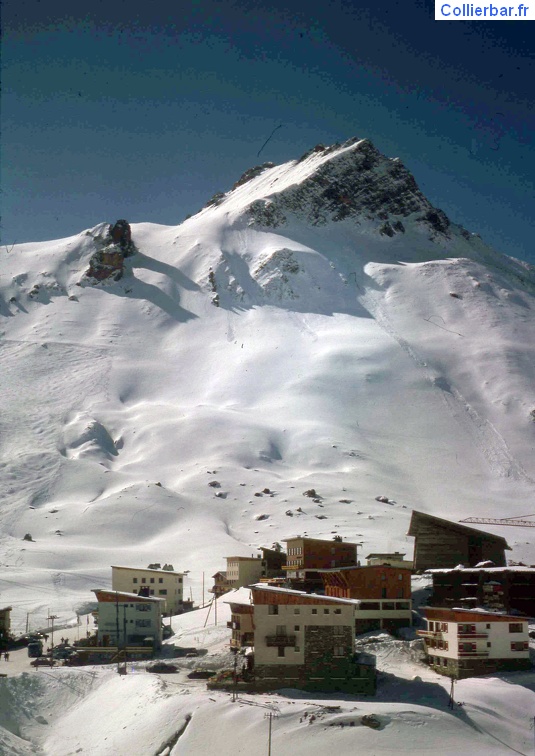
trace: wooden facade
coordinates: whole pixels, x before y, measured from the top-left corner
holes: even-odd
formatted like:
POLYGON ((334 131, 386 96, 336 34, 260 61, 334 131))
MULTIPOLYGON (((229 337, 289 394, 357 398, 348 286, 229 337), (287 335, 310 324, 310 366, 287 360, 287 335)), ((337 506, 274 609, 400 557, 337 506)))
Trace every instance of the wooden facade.
POLYGON ((460 564, 466 567, 474 567, 481 562, 490 561, 496 566, 506 566, 505 550, 510 548, 504 538, 490 533, 419 512, 413 511, 408 535, 415 537, 414 570, 426 570, 432 568, 452 568, 460 564))
POLYGON ((428 603, 433 606, 450 607, 454 605, 470 608, 478 606, 494 611, 509 612, 513 611, 535 618, 535 568, 521 567, 502 568, 494 568, 435 570, 430 571, 433 581, 433 591, 428 603))

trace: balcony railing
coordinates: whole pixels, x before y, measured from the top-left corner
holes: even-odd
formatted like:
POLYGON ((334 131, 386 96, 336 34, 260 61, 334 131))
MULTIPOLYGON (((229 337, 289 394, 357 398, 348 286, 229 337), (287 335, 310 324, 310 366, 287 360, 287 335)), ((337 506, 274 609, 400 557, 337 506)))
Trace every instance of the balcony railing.
POLYGON ((417 635, 424 638, 441 639, 443 639, 443 635, 445 635, 441 632, 437 632, 425 630, 417 630, 417 635))
POLYGON ((480 657, 485 657, 489 656, 489 651, 477 650, 475 651, 458 651, 458 656, 463 658, 468 657, 473 657, 471 658, 480 657))
POLYGON ((266 645, 269 647, 276 646, 278 647, 295 646, 296 639, 296 635, 271 635, 265 637, 266 645))
POLYGON ((458 637, 464 639, 476 639, 480 638, 481 639, 488 638, 488 633, 477 632, 471 633, 473 632, 458 632, 458 637))

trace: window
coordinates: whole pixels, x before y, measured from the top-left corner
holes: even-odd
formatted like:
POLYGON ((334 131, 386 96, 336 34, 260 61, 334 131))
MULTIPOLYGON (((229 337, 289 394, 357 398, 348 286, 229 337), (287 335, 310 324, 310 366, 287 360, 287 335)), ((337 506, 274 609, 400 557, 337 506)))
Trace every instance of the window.
POLYGON ((345 650, 343 646, 334 646, 333 653, 334 657, 343 657, 345 654, 345 650))
POLYGON ((398 590, 398 594, 397 598, 404 598, 404 589, 402 588, 398 590))
POLYGON ((490 629, 491 627, 490 623, 487 623, 486 625, 486 629, 490 629))
POLYGON ((334 626, 333 629, 333 635, 336 636, 342 636, 344 635, 345 627, 343 626, 334 626))
POLYGON ((528 642, 518 641, 514 642, 514 641, 510 643, 511 647, 511 651, 515 651, 517 652, 521 651, 528 650, 529 646, 528 642))
POLYGON ((143 627, 148 628, 146 627, 151 627, 152 623, 150 619, 140 619, 135 622, 136 627, 143 627))
POLYGON ((444 658, 443 657, 442 662, 443 667, 446 667, 448 662, 446 658, 444 658))
POLYGON ((387 596, 387 591, 386 587, 383 587, 381 590, 381 598, 386 598, 387 596))
POLYGON ((491 647, 491 642, 487 642, 487 647, 491 647))
POLYGON ((137 603, 136 606, 136 611, 145 612, 150 612, 151 608, 150 604, 146 603, 137 603))
POLYGON ((141 581, 143 584, 146 583, 146 578, 141 578, 141 581))
POLYGON ((317 608, 312 608, 311 614, 316 615, 318 612, 317 608))
POLYGON ((281 626, 276 626, 276 635, 279 636, 286 636, 287 634, 286 626, 284 625, 279 625, 281 626))
POLYGON ((300 648, 299 646, 295 646, 294 649, 295 652, 300 652, 300 648))
POLYGON ((398 580, 401 581, 402 581, 403 577, 403 575, 401 574, 398 575, 398 580))
POLYGON ((159 591, 159 595, 167 595, 167 589, 160 589, 159 591))
POLYGON ((395 603, 393 602, 383 602, 382 606, 383 610, 386 610, 391 611, 395 609, 395 603))
POLYGON ((379 610, 380 606, 379 602, 361 602, 360 607, 361 610, 379 610))
POLYGON ((151 589, 150 591, 150 595, 153 596, 154 594, 154 589, 151 589))
POLYGON ((300 608, 294 608, 294 614, 300 614, 300 608))
POLYGON ((384 574, 381 575, 381 580, 384 581, 386 580, 386 575, 384 574))
POLYGON ((278 657, 284 657, 285 655, 285 647, 283 646, 279 646, 278 649, 278 657))
POLYGON ((340 608, 336 608, 335 610, 334 608, 334 614, 341 614, 341 610, 340 608))
POLYGON ((300 632, 300 625, 295 625, 294 627, 294 631, 298 632, 299 630, 300 632))
POLYGON ((331 611, 327 608, 324 608, 324 614, 329 614, 330 612, 331 611))
POLYGON ((153 584, 154 584, 155 580, 154 578, 150 578, 150 583, 153 584))
POLYGON ((133 583, 136 584, 138 583, 138 580, 135 576, 133 579, 133 583))
POLYGON ((434 631, 434 621, 428 621, 428 628, 430 632, 434 631))
POLYGON ((160 584, 164 583, 163 582, 163 578, 158 578, 159 585, 160 584))
POLYGON ((512 633, 521 633, 523 630, 523 623, 509 623, 509 632, 512 633))
POLYGON ((268 614, 271 615, 278 615, 278 605, 268 605, 268 614))

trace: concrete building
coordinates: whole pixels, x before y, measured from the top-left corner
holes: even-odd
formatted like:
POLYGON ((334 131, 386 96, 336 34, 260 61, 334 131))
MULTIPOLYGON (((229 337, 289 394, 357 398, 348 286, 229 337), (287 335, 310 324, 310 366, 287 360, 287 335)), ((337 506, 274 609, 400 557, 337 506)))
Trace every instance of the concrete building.
POLYGON ((482 607, 489 610, 509 613, 516 612, 531 617, 535 617, 535 568, 519 566, 511 567, 488 567, 437 569, 428 570, 426 574, 431 574, 433 581, 433 589, 428 605, 446 607, 460 606, 466 608, 482 607))
POLYGON ((260 555, 248 557, 242 556, 232 556, 226 558, 227 563, 226 576, 228 583, 234 588, 242 587, 256 582, 263 577, 267 577, 267 568, 260 555))
POLYGON ((382 629, 392 632, 401 627, 412 626, 411 574, 411 570, 384 565, 377 566, 347 567, 336 570, 321 570, 320 574, 324 584, 325 595, 349 599, 358 599, 359 603, 355 610, 355 629, 357 633, 382 629))
POLYGON ((341 691, 361 695, 372 695, 375 691, 375 666, 373 657, 355 655, 355 601, 324 596, 258 584, 251 587, 253 601, 254 637, 254 679, 261 686, 292 687, 313 691, 341 691))
POLYGON ((0 608, 0 649, 6 648, 11 631, 11 616, 12 606, 7 606, 9 607, 0 608))
POLYGON ((250 589, 241 587, 228 593, 223 602, 230 604, 231 612, 231 620, 227 623, 227 627, 232 630, 230 645, 232 649, 239 649, 254 646, 254 609, 252 601, 252 595, 250 589))
POLYGON ((417 632, 424 640, 427 655, 430 665, 439 673, 461 679, 472 676, 483 675, 505 670, 514 671, 530 669, 528 625, 527 619, 515 616, 474 610, 425 607, 424 612, 428 628, 417 632))
POLYGON ((173 570, 171 565, 166 565, 167 569, 138 568, 118 566, 112 566, 112 590, 138 593, 141 588, 149 590, 149 595, 163 599, 163 607, 162 611, 164 616, 172 616, 183 612, 183 587, 184 575, 173 570))
POLYGON ((489 560, 496 566, 506 566, 505 550, 511 550, 504 538, 481 530, 419 512, 413 510, 408 535, 415 537, 414 558, 414 570, 426 570, 432 568, 452 568, 462 563, 465 567, 473 567, 481 562, 489 560))
POLYGON ((142 646, 149 637, 155 649, 160 649, 162 642, 162 610, 163 598, 140 596, 134 593, 100 589, 94 589, 98 604, 98 644, 104 646, 116 646, 120 648, 127 646, 142 646))
POLYGON ((413 562, 408 560, 404 560, 405 553, 393 552, 395 553, 372 553, 365 557, 368 566, 388 565, 394 567, 409 569, 413 569, 413 562))
POLYGON ((287 546, 287 561, 283 569, 286 575, 287 585, 293 589, 309 592, 323 592, 323 583, 318 570, 357 565, 357 544, 335 540, 316 539, 298 536, 284 541, 287 546))

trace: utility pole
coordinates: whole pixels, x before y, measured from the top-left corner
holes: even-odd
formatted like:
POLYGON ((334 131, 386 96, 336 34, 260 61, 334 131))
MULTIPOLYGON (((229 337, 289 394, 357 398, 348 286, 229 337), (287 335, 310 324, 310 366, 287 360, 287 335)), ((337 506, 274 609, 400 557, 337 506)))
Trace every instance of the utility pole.
POLYGON ((451 681, 450 696, 449 698, 448 707, 452 709, 454 708, 454 687, 455 679, 453 675, 452 674, 451 681))
POLYGON ((126 601, 123 605, 123 624, 124 646, 124 674, 127 675, 127 630, 126 607, 126 601))
POLYGON ((48 621, 51 621, 51 651, 50 655, 51 661, 51 666, 53 662, 54 637, 54 620, 58 618, 58 616, 56 615, 49 615, 47 618, 48 621))
POLYGON ((238 656, 237 652, 237 648, 233 648, 232 650, 234 654, 233 677, 233 689, 232 700, 234 703, 237 699, 237 656, 238 656))
POLYGON ((120 666, 119 643, 119 610, 118 593, 116 590, 116 602, 115 600, 116 608, 116 635, 117 657, 117 672, 120 673, 120 666))
POLYGON ((264 715, 264 718, 267 718, 269 723, 268 736, 268 756, 271 756, 272 728, 272 722, 273 718, 277 716, 277 714, 274 714, 271 710, 269 713, 264 715))

